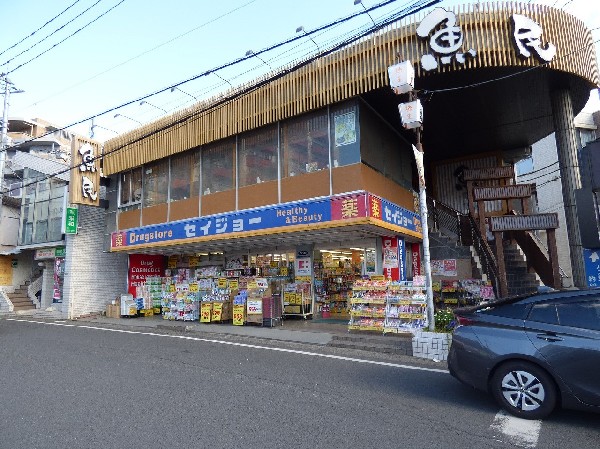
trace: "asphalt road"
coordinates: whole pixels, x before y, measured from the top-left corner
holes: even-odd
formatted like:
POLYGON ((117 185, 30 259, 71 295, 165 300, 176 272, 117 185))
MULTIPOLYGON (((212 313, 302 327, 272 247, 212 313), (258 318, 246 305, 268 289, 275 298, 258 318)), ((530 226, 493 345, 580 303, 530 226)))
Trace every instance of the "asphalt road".
POLYGON ((161 335, 95 329, 62 323, 43 324, 0 319, 0 449, 105 448, 373 448, 557 448, 598 449, 600 440, 600 415, 560 411, 544 422, 517 420, 503 415, 491 399, 460 384, 445 372, 388 361, 358 359, 352 351, 328 352, 316 346, 292 347, 209 341, 187 334, 161 335))

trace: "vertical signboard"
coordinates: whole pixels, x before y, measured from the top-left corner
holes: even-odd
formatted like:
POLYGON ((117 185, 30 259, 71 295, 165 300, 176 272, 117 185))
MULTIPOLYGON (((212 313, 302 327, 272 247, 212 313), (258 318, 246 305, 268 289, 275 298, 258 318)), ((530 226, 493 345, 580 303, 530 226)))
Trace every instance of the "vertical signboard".
POLYGON ((67 207, 65 215, 66 219, 65 220, 65 234, 77 234, 78 218, 78 209, 75 207, 67 207))
POLYGON ((399 281, 399 262, 398 239, 397 237, 382 237, 382 256, 383 260, 382 264, 383 272, 386 278, 396 281, 399 281))
POLYGON ((74 204, 80 204, 90 206, 99 206, 100 198, 99 192, 100 186, 100 169, 99 165, 100 147, 99 143, 82 137, 77 137, 73 139, 71 153, 71 158, 74 167, 71 171, 69 191, 69 203, 74 204))
POLYGON ((412 249, 412 268, 413 276, 420 276, 422 273, 421 267, 420 250, 420 245, 417 243, 412 243, 411 247, 412 249))
POLYGON ((600 248, 588 249, 584 247, 583 251, 585 271, 586 273, 586 282, 588 287, 593 288, 600 287, 600 248))
POLYGON ((129 293, 136 297, 136 288, 143 285, 149 276, 163 276, 165 268, 165 258, 160 255, 131 254, 129 257, 128 284, 128 293, 129 293))

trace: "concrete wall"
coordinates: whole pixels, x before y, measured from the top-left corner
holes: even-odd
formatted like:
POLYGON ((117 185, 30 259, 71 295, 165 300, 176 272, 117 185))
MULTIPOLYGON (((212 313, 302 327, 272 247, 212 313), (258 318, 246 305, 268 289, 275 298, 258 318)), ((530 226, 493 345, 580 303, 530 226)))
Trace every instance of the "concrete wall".
POLYGON ((117 254, 105 252, 105 209, 99 208, 79 206, 79 223, 78 234, 66 236, 66 258, 63 300, 61 307, 62 314, 68 318, 76 318, 88 314, 104 312, 107 305, 119 295, 126 292, 127 266, 128 258, 126 254, 117 254))

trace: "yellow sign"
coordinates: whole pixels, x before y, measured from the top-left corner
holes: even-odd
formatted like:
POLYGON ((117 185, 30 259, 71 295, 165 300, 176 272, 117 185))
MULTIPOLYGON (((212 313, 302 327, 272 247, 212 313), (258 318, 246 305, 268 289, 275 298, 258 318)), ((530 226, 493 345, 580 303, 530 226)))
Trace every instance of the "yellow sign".
POLYGON ((258 285, 256 281, 254 279, 253 281, 249 281, 247 285, 247 289, 257 289, 258 287, 258 285))
POLYGON ((237 290, 239 287, 239 283, 238 279, 229 279, 228 281, 230 289, 233 290, 237 290))
POLYGON ((203 302, 201 306, 200 322, 208 323, 211 321, 212 303, 208 302, 203 302))
POLYGON ((218 285, 217 283, 218 288, 223 289, 227 288, 228 284, 228 282, 226 278, 219 278, 218 281, 218 285))
POLYGON ((192 292, 198 292, 198 284, 196 283, 190 283, 189 286, 189 291, 192 292))
POLYGON ((174 292, 176 291, 176 287, 175 284, 169 284, 169 292, 174 292))
POLYGON ((12 258, 5 256, 0 256, 0 285, 6 285, 4 286, 12 285, 12 275, 13 271, 12 264, 12 258))
POLYGON ((281 267, 280 270, 281 276, 288 276, 288 268, 287 266, 285 267, 281 267))
POLYGON ((385 276, 381 275, 371 275, 370 278, 373 281, 385 281, 385 276))
POLYGON ((221 321, 222 317, 222 315, 223 303, 219 302, 214 302, 213 305, 212 310, 211 321, 221 321))
POLYGON ((190 268, 191 267, 197 267, 199 264, 199 257, 195 256, 189 256, 188 260, 190 268))
POLYGON ((234 304, 233 307, 233 325, 243 325, 244 323, 244 318, 245 306, 242 304, 234 304))
POLYGON ((167 266, 167 268, 175 268, 177 267, 178 257, 179 256, 169 256, 167 266))

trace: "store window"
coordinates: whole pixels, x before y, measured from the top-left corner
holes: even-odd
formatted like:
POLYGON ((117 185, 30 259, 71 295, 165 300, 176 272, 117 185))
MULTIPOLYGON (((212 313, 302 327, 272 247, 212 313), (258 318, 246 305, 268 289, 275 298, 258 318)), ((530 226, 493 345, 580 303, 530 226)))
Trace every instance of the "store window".
POLYGON ((50 179, 50 197, 48 211, 48 228, 47 241, 59 241, 62 237, 61 227, 63 214, 63 199, 66 194, 65 182, 55 179, 50 179))
POLYGON ((209 145, 202 146, 202 191, 204 195, 234 189, 235 169, 234 163, 235 147, 235 139, 230 139, 209 145))
POLYGON ((282 177, 289 177, 301 174, 322 170, 329 168, 328 116, 326 110, 318 113, 303 116, 282 123, 281 133, 282 155, 283 164, 282 177))
POLYGON ((333 146, 332 151, 332 155, 333 167, 355 164, 360 162, 360 153, 358 119, 358 106, 354 103, 346 103, 342 105, 331 109, 331 130, 333 146))
POLYGON ((238 169, 239 177, 239 186, 243 187, 269 181, 277 180, 278 175, 277 166, 277 159, 278 139, 276 126, 271 126, 254 132, 250 132, 240 137, 238 169))
POLYGON ((164 159, 150 164, 144 165, 143 172, 143 207, 150 207, 165 203, 167 202, 168 184, 168 177, 169 159, 164 159))
POLYGON ((142 168, 139 167, 134 169, 121 173, 120 178, 120 188, 119 207, 128 208, 133 208, 132 206, 140 204, 142 193, 142 168))
POLYGON ((200 174, 199 157, 199 152, 193 150, 171 157, 170 182, 170 201, 175 201, 187 199, 191 197, 199 195, 199 178, 200 174))

